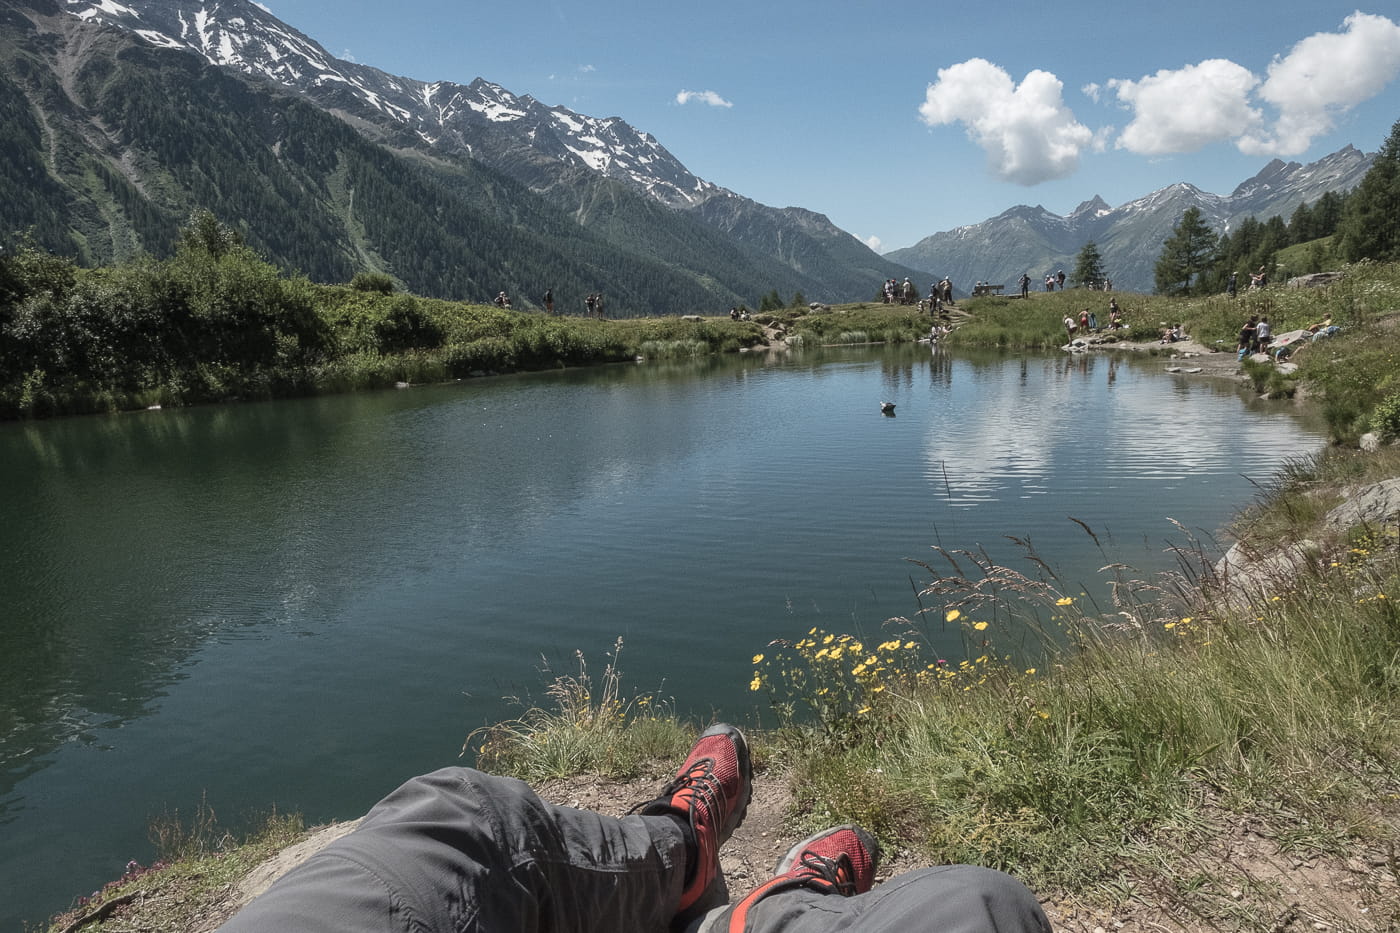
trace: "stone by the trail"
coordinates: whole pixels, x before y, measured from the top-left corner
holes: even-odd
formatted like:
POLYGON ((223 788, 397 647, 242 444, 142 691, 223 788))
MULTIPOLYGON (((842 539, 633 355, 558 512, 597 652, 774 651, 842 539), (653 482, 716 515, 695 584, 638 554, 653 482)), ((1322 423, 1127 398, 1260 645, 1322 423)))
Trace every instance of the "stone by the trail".
POLYGON ((1344 272, 1322 272, 1290 278, 1287 282, 1288 288, 1323 287, 1330 285, 1343 278, 1344 272))
POLYGON ((1330 511, 1324 519, 1324 526, 1332 530, 1343 531, 1359 525, 1366 525, 1377 529, 1387 526, 1400 525, 1400 478, 1393 478, 1356 489, 1350 494, 1345 502, 1330 511))
POLYGON ((1298 574, 1306 569, 1319 550, 1316 542, 1305 539, 1268 553, 1255 551, 1237 541, 1214 567, 1216 585, 1220 586, 1230 601, 1237 605, 1247 603, 1250 599, 1287 589, 1298 574))

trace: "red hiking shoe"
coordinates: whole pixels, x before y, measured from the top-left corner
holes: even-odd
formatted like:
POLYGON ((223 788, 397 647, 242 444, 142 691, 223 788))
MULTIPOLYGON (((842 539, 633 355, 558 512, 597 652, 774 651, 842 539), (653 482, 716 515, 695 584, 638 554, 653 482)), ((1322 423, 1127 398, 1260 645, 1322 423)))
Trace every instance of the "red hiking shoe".
POLYGON ((740 933, 745 929, 749 910, 764 897, 794 888, 803 887, 846 897, 867 892, 873 887, 879 849, 875 839, 863 829, 848 824, 821 831, 794 845, 778 863, 773 878, 761 885, 714 921, 707 929, 717 933, 721 930, 740 933))
POLYGON ((698 904, 720 876, 718 850, 742 822, 752 794, 752 768, 746 740, 738 728, 723 723, 713 725, 703 732, 674 779, 664 787, 656 799, 639 808, 642 815, 674 812, 688 819, 696 841, 695 862, 692 866, 676 912, 681 913, 698 904))

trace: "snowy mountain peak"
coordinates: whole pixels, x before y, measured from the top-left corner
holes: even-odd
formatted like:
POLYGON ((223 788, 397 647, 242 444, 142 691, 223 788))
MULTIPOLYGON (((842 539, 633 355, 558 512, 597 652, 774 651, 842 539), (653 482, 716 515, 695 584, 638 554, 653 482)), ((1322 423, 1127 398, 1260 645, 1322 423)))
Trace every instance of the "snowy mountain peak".
MULTIPOLYGON (((528 95, 518 95, 480 76, 466 86, 446 81, 428 82, 391 75, 374 68, 336 58, 316 42, 248 0, 61 0, 67 12, 82 19, 127 29, 156 46, 189 50, 213 64, 285 86, 334 111, 405 127, 426 145, 443 147, 489 161, 494 154, 508 170, 520 169, 522 144, 534 151, 524 162, 581 166, 640 190, 668 206, 688 208, 724 190, 693 175, 653 137, 632 127, 620 117, 592 118, 561 107, 548 107, 528 95)), ((543 167, 541 176, 526 183, 548 186, 543 167)))

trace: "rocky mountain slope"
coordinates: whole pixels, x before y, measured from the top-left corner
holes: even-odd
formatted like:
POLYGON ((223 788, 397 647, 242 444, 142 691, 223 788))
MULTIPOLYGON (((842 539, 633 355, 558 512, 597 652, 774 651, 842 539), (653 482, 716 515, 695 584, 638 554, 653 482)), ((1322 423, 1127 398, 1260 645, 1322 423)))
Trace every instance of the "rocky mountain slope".
MULTIPOLYGON (((882 258, 819 214, 797 208, 769 208, 694 176, 652 136, 615 117, 599 119, 517 95, 480 77, 468 85, 419 81, 339 59, 256 4, 240 0, 61 0, 57 7, 82 24, 117 28, 155 47, 192 53, 207 63, 292 92, 353 126, 365 138, 395 153, 434 163, 483 165, 519 183, 607 242, 651 261, 688 268, 695 277, 728 283, 728 301, 751 301, 770 288, 834 300, 872 295, 879 281, 911 271, 882 258)), ((48 0, 4 0, 32 9, 43 8, 48 0)))
POLYGON ((1049 272, 1062 269, 1070 273, 1079 249, 1092 239, 1097 245, 1116 288, 1146 291, 1153 289, 1153 267, 1165 239, 1188 207, 1199 207, 1205 220, 1219 233, 1229 232, 1236 223, 1250 216, 1263 220, 1279 214, 1286 220, 1299 205, 1314 202, 1327 191, 1347 191, 1360 182, 1374 158, 1350 146, 1308 165, 1275 160, 1224 197, 1181 182, 1114 208, 1096 196, 1065 217, 1039 207, 1017 206, 981 223, 934 234, 907 248, 893 251, 886 257, 917 268, 931 276, 950 275, 955 282, 986 281, 1013 286, 1023 272, 1029 272, 1035 285, 1049 272))

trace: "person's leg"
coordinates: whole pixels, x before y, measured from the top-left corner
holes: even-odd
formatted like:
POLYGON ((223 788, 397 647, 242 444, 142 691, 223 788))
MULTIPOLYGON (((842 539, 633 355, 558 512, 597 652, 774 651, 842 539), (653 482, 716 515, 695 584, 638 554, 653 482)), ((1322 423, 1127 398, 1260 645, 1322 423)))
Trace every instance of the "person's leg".
POLYGON ((893 877, 868 892, 847 898, 806 888, 779 893, 757 903, 749 913, 747 929, 751 933, 819 933, 857 929, 863 933, 913 933, 920 930, 941 933, 1050 933, 1050 924, 1034 895, 1012 876, 989 869, 964 864, 924 869, 893 877))
POLYGON ((685 837, 679 822, 667 816, 632 816, 620 820, 543 802, 525 783, 464 768, 448 768, 407 782, 374 807, 355 831, 327 846, 281 879, 221 928, 221 933, 293 929, 307 933, 357 933, 361 931, 564 931, 665 930, 676 910, 687 869, 685 837))
POLYGON ((702 735, 674 780, 638 814, 620 819, 543 802, 525 782, 464 768, 448 768, 407 782, 374 807, 355 831, 336 841, 287 874, 220 929, 222 933, 286 930, 314 933, 348 933, 398 931, 457 933, 596 933, 665 931, 682 912, 702 911, 727 899, 718 864, 717 850, 742 819, 751 791, 750 761, 742 734, 730 726, 715 726, 702 735))
POLYGON ((864 933, 911 933, 925 930, 940 933, 1049 933, 1049 923, 1033 894, 1011 876, 985 868, 962 865, 936 867, 900 875, 872 889, 878 853, 874 840, 857 827, 845 826, 822 832, 794 846, 779 864, 774 877, 732 907, 711 912, 699 933, 818 933, 857 929, 864 933))

